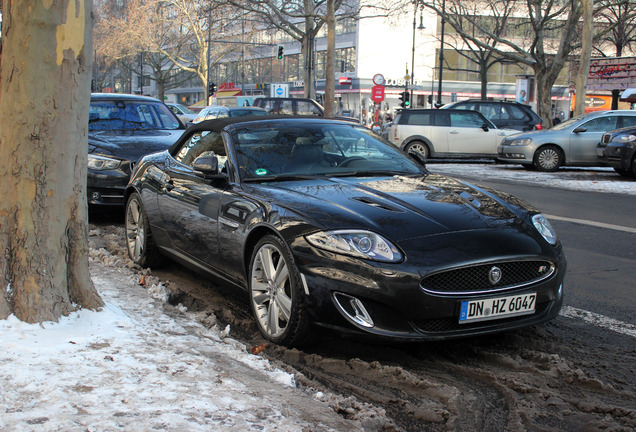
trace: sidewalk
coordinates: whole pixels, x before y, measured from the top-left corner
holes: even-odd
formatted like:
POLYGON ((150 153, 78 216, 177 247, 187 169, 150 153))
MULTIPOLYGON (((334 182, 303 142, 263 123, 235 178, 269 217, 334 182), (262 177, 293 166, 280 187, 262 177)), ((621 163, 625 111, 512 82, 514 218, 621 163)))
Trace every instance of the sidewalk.
POLYGON ((327 397, 318 391, 312 395, 295 387, 293 376, 273 367, 266 359, 248 352, 243 345, 227 336, 229 329, 206 328, 176 310, 166 306, 155 297, 162 295, 162 286, 145 288, 138 284, 138 277, 124 267, 113 267, 91 258, 90 268, 93 280, 107 306, 100 312, 80 311, 62 319, 59 323, 27 324, 12 317, 0 322, 0 429, 10 431, 274 431, 355 431, 364 429, 360 422, 345 420, 320 400, 327 397))

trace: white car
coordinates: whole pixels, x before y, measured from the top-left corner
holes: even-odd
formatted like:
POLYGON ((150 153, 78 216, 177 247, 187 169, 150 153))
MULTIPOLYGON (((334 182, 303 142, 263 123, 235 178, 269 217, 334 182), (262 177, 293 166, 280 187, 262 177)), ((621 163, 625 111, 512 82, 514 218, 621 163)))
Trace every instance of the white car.
POLYGON ((165 103, 175 115, 185 124, 195 119, 197 114, 193 112, 183 105, 176 103, 165 103))
POLYGON ((448 109, 441 110, 433 109, 412 109, 399 111, 393 122, 387 125, 383 132, 383 137, 396 146, 406 151, 414 150, 426 158, 496 158, 498 146, 506 136, 516 134, 520 131, 509 129, 499 129, 489 120, 477 111, 448 109))

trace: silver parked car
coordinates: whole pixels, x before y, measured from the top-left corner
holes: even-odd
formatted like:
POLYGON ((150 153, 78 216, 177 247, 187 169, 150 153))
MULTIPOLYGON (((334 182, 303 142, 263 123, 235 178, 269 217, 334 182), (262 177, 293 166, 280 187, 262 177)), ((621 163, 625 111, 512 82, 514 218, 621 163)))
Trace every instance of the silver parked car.
POLYGON ((623 127, 636 126, 636 111, 630 110, 615 110, 613 111, 599 111, 572 118, 559 124, 548 130, 528 132, 506 137, 498 148, 498 159, 504 162, 519 163, 529 168, 535 168, 541 171, 555 171, 562 166, 597 166, 602 165, 597 156, 597 147, 604 133, 623 127))

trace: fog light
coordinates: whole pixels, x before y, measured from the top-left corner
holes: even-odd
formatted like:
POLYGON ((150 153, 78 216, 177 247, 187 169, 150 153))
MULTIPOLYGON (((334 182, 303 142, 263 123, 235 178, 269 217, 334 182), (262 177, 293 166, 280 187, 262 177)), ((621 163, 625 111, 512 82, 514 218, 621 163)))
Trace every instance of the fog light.
POLYGON ((340 293, 334 293, 334 297, 341 312, 350 320, 354 323, 361 326, 370 328, 374 326, 373 321, 369 314, 360 300, 352 296, 340 293))
POLYGON ((91 197, 92 200, 95 201, 100 201, 101 199, 101 194, 98 192, 92 192, 91 197))

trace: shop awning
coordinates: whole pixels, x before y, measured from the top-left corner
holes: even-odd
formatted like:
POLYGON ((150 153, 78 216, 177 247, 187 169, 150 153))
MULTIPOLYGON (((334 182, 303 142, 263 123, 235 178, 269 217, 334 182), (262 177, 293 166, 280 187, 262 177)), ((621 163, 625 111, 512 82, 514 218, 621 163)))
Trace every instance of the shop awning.
POLYGON ((636 88, 629 88, 625 90, 624 90, 620 98, 620 102, 621 101, 632 103, 636 103, 636 88))
POLYGON ((226 97, 237 96, 241 95, 241 90, 239 89, 228 89, 230 90, 217 91, 216 96, 217 97, 226 97))

